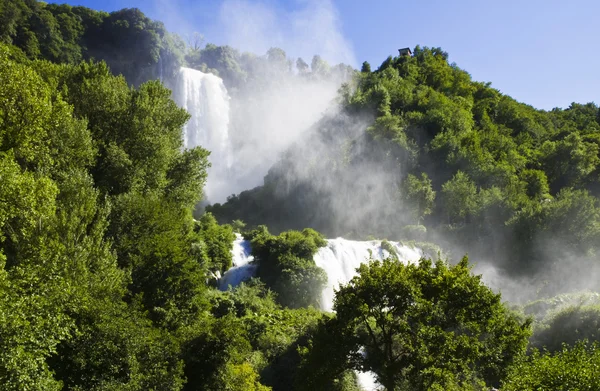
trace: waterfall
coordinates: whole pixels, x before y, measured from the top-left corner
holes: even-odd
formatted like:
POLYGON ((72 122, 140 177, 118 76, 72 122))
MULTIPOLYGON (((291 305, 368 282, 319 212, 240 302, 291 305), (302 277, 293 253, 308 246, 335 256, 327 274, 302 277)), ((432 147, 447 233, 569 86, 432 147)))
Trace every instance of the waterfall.
MULTIPOLYGON (((334 290, 342 284, 346 284, 357 274, 356 269, 369 258, 379 260, 389 257, 390 253, 382 247, 381 241, 353 241, 340 238, 327 240, 327 245, 319 250, 314 256, 315 264, 325 270, 328 278, 328 282, 322 293, 321 304, 321 310, 332 311, 333 307, 334 290)), ((226 272, 219 282, 219 289, 226 290, 239 284, 255 275, 257 265, 252 262, 254 260, 251 255, 250 243, 237 234, 233 246, 233 267, 226 272)), ((415 262, 423 256, 422 250, 406 246, 397 242, 389 242, 400 262, 415 262)), ((380 389, 372 372, 357 372, 358 381, 362 389, 366 391, 374 391, 380 389)))
POLYGON ((255 259, 251 254, 250 243, 244 239, 241 235, 236 233, 236 239, 234 240, 232 252, 232 261, 233 265, 223 276, 219 281, 219 290, 227 290, 230 286, 234 287, 238 285, 242 282, 249 279, 255 275, 257 265, 251 262, 255 259))
POLYGON ((178 78, 175 97, 178 104, 191 114, 191 118, 185 126, 183 136, 185 149, 200 146, 211 152, 209 159, 211 166, 208 171, 208 178, 205 190, 207 199, 213 202, 223 202, 229 194, 226 189, 229 174, 232 164, 232 150, 229 136, 230 106, 230 98, 222 80, 214 75, 201 72, 193 69, 181 67, 178 78))
MULTIPOLYGON (((369 259, 381 260, 387 258, 391 255, 388 250, 383 248, 380 241, 353 241, 340 238, 327 240, 327 245, 319 250, 314 257, 315 264, 325 270, 328 278, 328 282, 322 293, 321 302, 321 310, 332 311, 333 307, 334 290, 342 284, 346 284, 357 274, 356 269, 363 263, 369 259)), ((252 262, 254 259, 251 255, 250 243, 244 239, 237 233, 232 252, 234 266, 225 273, 219 282, 219 289, 226 290, 239 284, 255 275, 257 265, 252 262)), ((415 262, 423 256, 423 252, 418 249, 406 246, 397 242, 389 242, 400 262, 415 262)), ((372 372, 357 372, 358 381, 363 391, 374 391, 380 389, 372 372)))
MULTIPOLYGON (((353 277, 357 275, 356 269, 370 257, 377 260, 381 260, 390 256, 389 252, 381 246, 381 241, 354 241, 339 238, 327 240, 327 245, 319 250, 314 258, 316 265, 325 270, 328 278, 328 282, 322 294, 321 305, 321 309, 331 312, 333 308, 334 290, 342 284, 347 284, 353 277)), ((422 255, 421 251, 395 242, 390 242, 394 249, 400 262, 416 262, 422 255)))
MULTIPOLYGON (((333 307, 334 290, 342 284, 346 284, 357 274, 356 269, 369 258, 381 260, 390 256, 389 252, 381 246, 381 241, 353 241, 340 238, 327 240, 327 245, 319 250, 314 257, 315 263, 325 271, 328 278, 328 282, 322 293, 321 302, 321 310, 332 311, 333 307)), ((251 255, 250 243, 237 234, 232 251, 234 266, 225 273, 219 283, 219 289, 226 290, 230 286, 234 287, 243 281, 253 277, 256 271, 256 266, 251 255)), ((403 245, 397 242, 389 242, 400 262, 415 262, 424 255, 421 250, 403 245)))

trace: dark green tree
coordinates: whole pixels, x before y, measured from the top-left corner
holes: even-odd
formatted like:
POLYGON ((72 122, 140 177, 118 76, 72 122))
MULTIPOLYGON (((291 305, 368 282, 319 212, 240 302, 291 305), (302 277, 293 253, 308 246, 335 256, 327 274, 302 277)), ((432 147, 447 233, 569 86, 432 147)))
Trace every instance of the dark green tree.
POLYGON ((222 274, 232 267, 232 244, 235 239, 235 235, 230 225, 219 225, 213 215, 208 211, 197 221, 195 230, 197 231, 204 245, 209 262, 208 268, 212 271, 218 271, 222 274))
POLYGON ((568 306, 552 313, 537 326, 531 340, 531 345, 539 349, 543 349, 549 352, 560 352, 564 346, 572 347, 576 345, 577 341, 584 340, 591 342, 600 342, 600 305, 575 305, 568 306))
POLYGON ((282 305, 295 308, 311 305, 317 306, 322 291, 327 280, 326 274, 321 268, 317 267, 313 259, 314 254, 326 243, 321 234, 311 229, 306 229, 301 232, 295 231, 288 231, 276 236, 270 235, 265 226, 250 233, 253 254, 258 264, 257 276, 271 289, 278 295, 278 300, 282 305))
POLYGON ((419 263, 406 265, 390 259, 363 264, 359 269, 360 274, 337 292, 334 307, 341 333, 352 341, 350 349, 345 351, 350 366, 356 369, 374 371, 379 382, 388 390, 470 389, 474 384, 485 383, 495 385, 503 378, 509 365, 524 351, 530 333, 528 324, 509 312, 500 301, 500 295, 494 293, 481 282, 480 276, 472 275, 466 257, 455 266, 448 266, 445 262, 422 259, 419 263))
POLYGON ((536 350, 533 354, 512 367, 507 378, 503 383, 501 389, 509 391, 534 390, 554 390, 558 391, 579 390, 594 390, 600 388, 600 379, 597 374, 597 368, 600 364, 600 349, 597 344, 587 344, 583 341, 571 348, 565 346, 561 351, 554 353, 541 353, 536 350))
POLYGON ((432 214, 436 193, 432 188, 432 183, 427 174, 422 173, 420 179, 410 173, 404 182, 403 191, 405 199, 409 202, 417 223, 420 224, 421 220, 427 215, 432 214))
POLYGON ((306 73, 308 70, 309 66, 302 58, 298 58, 296 62, 296 66, 299 73, 302 74, 306 73))
POLYGON ((369 73, 371 72, 371 68, 370 64, 366 61, 362 63, 361 72, 364 73, 369 73))

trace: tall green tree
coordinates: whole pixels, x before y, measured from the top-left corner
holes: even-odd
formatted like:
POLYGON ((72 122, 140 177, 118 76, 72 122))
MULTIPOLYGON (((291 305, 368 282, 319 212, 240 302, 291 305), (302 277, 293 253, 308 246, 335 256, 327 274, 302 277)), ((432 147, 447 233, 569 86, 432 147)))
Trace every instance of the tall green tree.
POLYGON ((493 385, 503 378, 509 365, 524 351, 530 333, 529 324, 510 313, 500 300, 500 295, 494 293, 481 282, 480 276, 472 275, 466 257, 455 266, 448 266, 445 262, 422 259, 418 264, 405 265, 394 260, 374 261, 359 268, 359 274, 337 292, 334 307, 341 333, 352 341, 345 353, 350 366, 356 369, 374 371, 379 382, 388 390, 472 389, 473 384, 485 383, 493 385))
POLYGON ((432 183, 427 174, 422 173, 420 178, 413 175, 409 174, 405 181, 403 190, 405 199, 410 203, 417 224, 419 224, 424 217, 432 213, 435 199, 436 192, 432 188, 432 183))
POLYGON ((213 271, 218 271, 224 274, 232 265, 232 256, 233 242, 236 238, 231 225, 219 225, 213 215, 209 211, 200 217, 196 224, 195 230, 197 231, 205 247, 207 257, 210 261, 208 267, 213 271))
POLYGON ((297 231, 288 231, 276 236, 270 234, 263 225, 250 233, 252 252, 258 264, 257 276, 270 288, 277 293, 279 303, 290 308, 297 308, 311 305, 318 306, 321 293, 327 280, 325 272, 315 264, 313 257, 320 247, 323 247, 326 243, 321 234, 311 229, 305 229, 301 232, 297 231))
POLYGON ((459 224, 467 222, 469 218, 476 214, 478 210, 477 188, 475 183, 470 179, 468 175, 463 172, 459 171, 453 178, 442 186, 442 195, 444 198, 444 207, 447 213, 448 223, 455 223, 459 224))

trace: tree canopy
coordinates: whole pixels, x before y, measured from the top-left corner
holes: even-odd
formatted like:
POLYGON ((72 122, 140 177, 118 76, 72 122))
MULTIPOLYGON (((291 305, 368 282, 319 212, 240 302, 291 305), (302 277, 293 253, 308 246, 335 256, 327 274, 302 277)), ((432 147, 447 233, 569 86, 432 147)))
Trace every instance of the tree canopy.
POLYGON ((424 258, 417 264, 404 265, 393 258, 364 264, 359 269, 359 275, 336 293, 334 308, 340 332, 348 342, 339 347, 347 356, 348 363, 353 369, 373 371, 379 383, 389 390, 471 389, 476 384, 497 385, 514 359, 524 351, 529 335, 529 323, 512 314, 500 301, 500 296, 482 284, 480 277, 471 274, 467 259, 465 258, 455 266, 449 266, 442 261, 433 262, 424 258))
MULTIPOLYGON (((411 239, 412 231, 406 227, 418 224, 427 229, 422 240, 435 241, 446 247, 458 249, 454 257, 468 252, 477 258, 494 259, 494 263, 507 271, 537 276, 566 257, 578 259, 592 265, 600 244, 599 161, 600 110, 595 103, 573 104, 565 109, 539 110, 504 95, 487 83, 474 81, 468 73, 449 61, 448 53, 439 48, 415 47, 413 56, 389 57, 374 71, 366 64, 352 82, 341 88, 340 111, 327 115, 298 143, 291 147, 271 169, 262 186, 231 197, 227 203, 210 209, 220 222, 242 219, 250 225, 266 224, 274 232, 311 226, 329 236, 365 238, 370 235, 394 239, 411 239)), ((317 57, 313 62, 315 69, 323 69, 317 57)))
POLYGON ((345 64, 330 66, 321 56, 293 61, 280 47, 258 55, 204 42, 199 34, 186 43, 137 9, 105 12, 32 0, 0 0, 0 385, 7 390, 314 390, 359 391, 355 370, 371 370, 386 390, 469 389, 501 385, 503 389, 597 389, 598 302, 575 305, 562 297, 530 304, 525 310, 540 309, 529 347, 547 349, 526 351, 530 320, 511 310, 471 270, 466 257, 456 264, 425 259, 413 264, 402 264, 397 257, 361 265, 358 276, 337 291, 334 314, 317 310, 327 275, 314 261, 315 254, 327 243, 322 233, 358 237, 377 235, 393 238, 439 239, 475 254, 474 260, 496 251, 498 264, 532 275, 565 259, 577 259, 580 269, 596 261, 600 243, 600 112, 596 103, 576 104, 547 112, 519 103, 459 69, 441 48, 415 48, 413 56, 389 57, 376 69, 365 61, 359 74, 345 64), (314 83, 348 80, 337 97, 342 110, 326 115, 303 141, 288 150, 265 177, 265 186, 231 197, 226 204, 198 209, 207 177, 209 151, 202 148, 183 149, 182 128, 190 115, 176 105, 166 85, 182 64, 220 75, 234 97, 279 87, 285 78, 314 83), (215 289, 215 278, 231 268, 234 231, 242 234, 252 247, 257 277, 223 292, 215 289))

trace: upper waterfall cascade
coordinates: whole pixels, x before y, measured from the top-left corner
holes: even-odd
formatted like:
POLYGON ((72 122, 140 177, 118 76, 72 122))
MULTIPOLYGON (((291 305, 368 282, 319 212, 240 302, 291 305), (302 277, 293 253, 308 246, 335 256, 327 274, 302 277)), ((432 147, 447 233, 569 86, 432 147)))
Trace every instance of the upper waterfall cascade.
POLYGON ((227 181, 233 162, 233 154, 229 134, 230 108, 230 98, 222 80, 214 75, 201 72, 193 69, 182 67, 179 73, 176 88, 176 102, 190 114, 191 118, 185 126, 183 136, 185 149, 200 146, 211 152, 209 159, 211 166, 208 171, 208 180, 205 189, 207 199, 221 201, 228 195, 223 185, 227 181))

